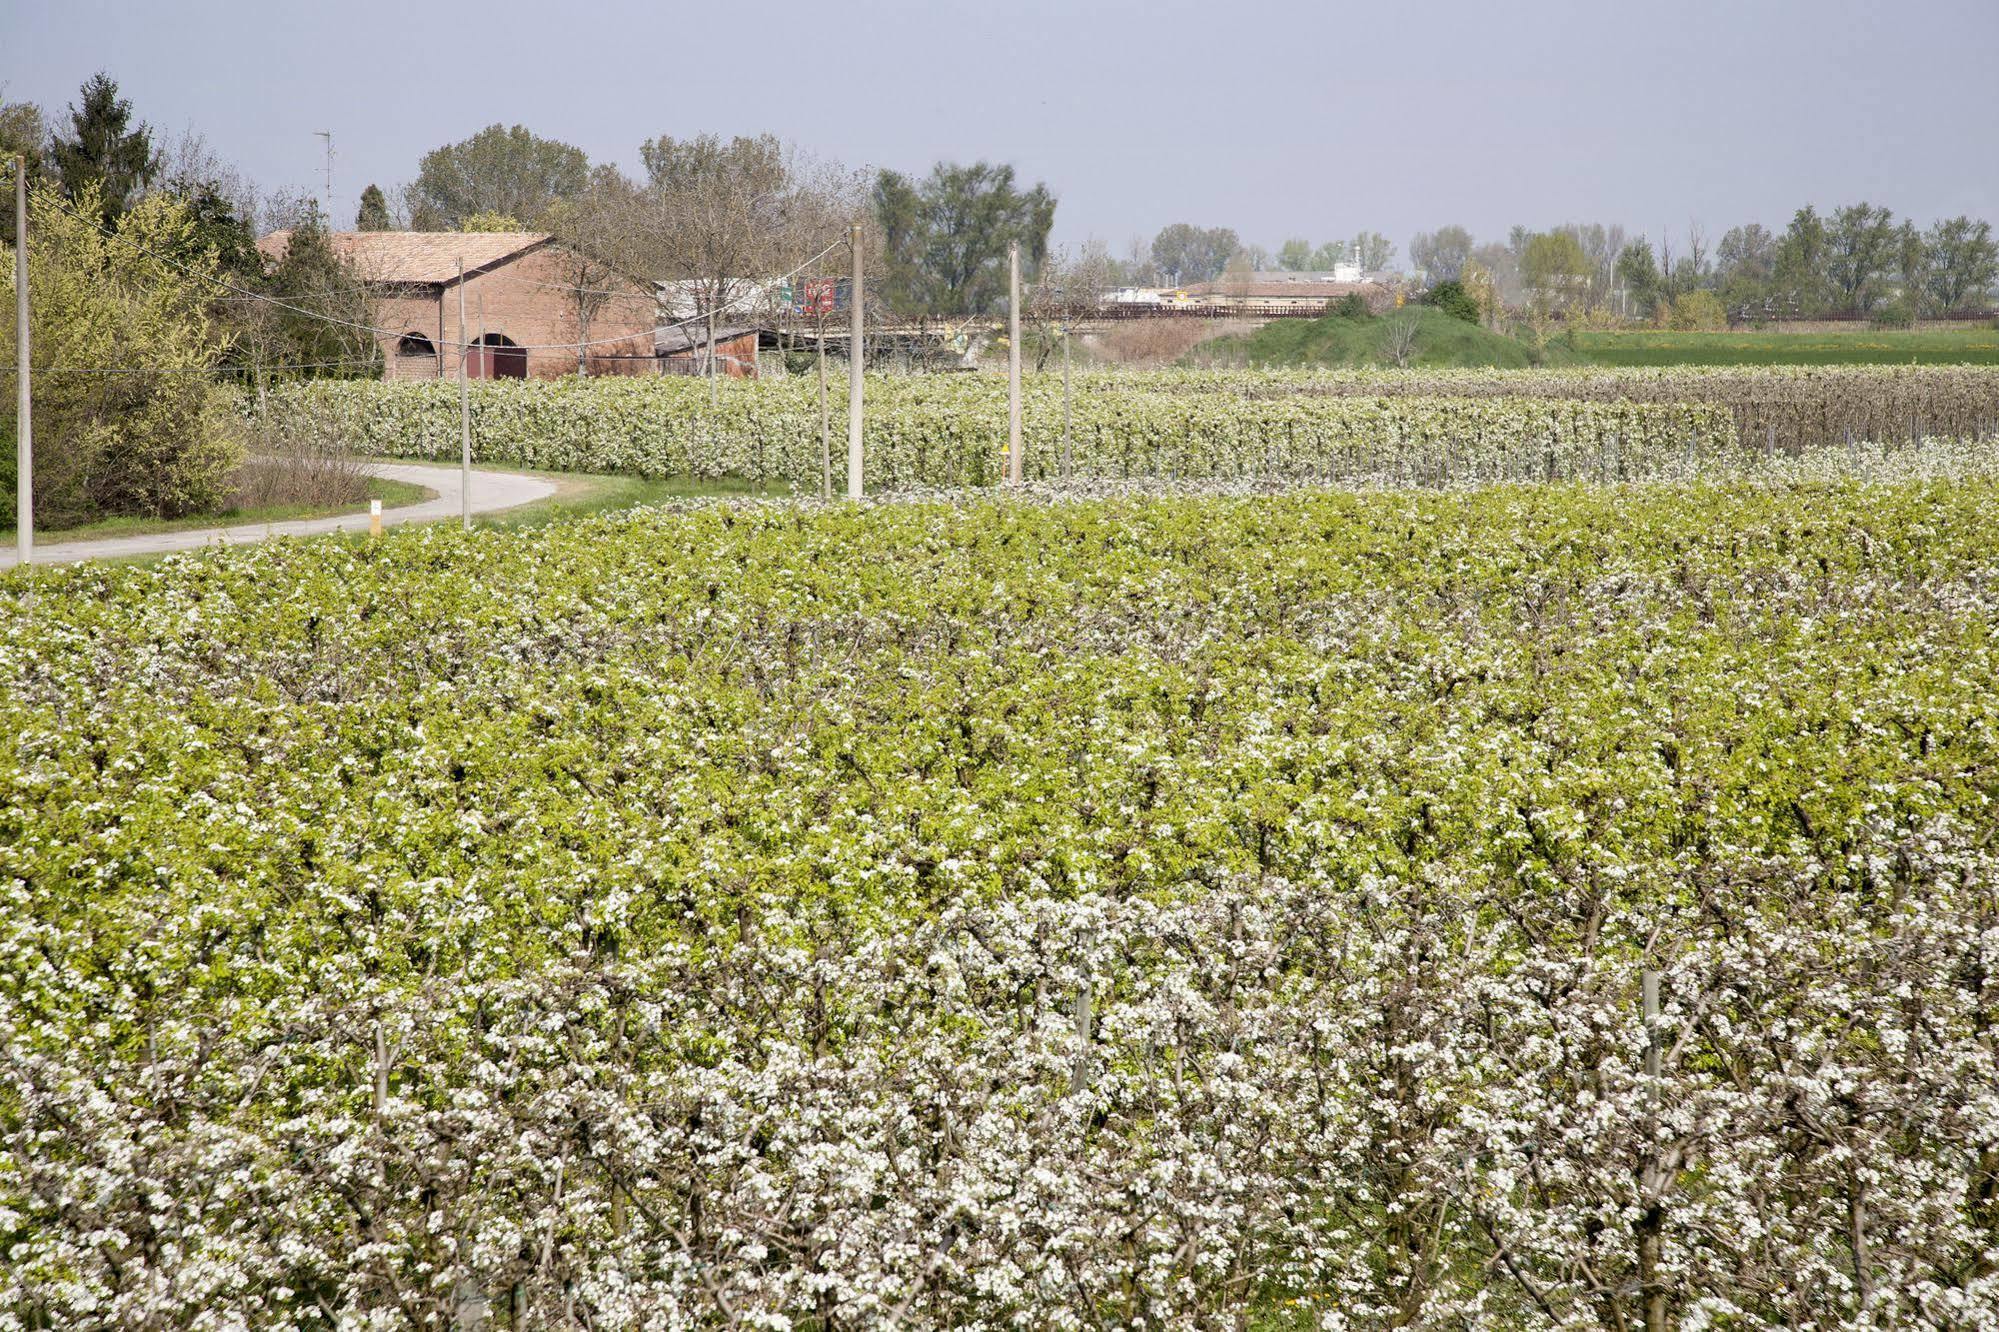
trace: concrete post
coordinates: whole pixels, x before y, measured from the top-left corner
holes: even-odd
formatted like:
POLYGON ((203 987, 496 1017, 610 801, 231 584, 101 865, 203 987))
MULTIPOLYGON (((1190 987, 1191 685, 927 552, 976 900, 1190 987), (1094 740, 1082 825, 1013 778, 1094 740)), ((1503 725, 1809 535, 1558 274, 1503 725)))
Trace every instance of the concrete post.
POLYGON ((862 437, 864 414, 864 287, 862 233, 861 224, 855 223, 850 230, 852 268, 850 292, 850 392, 849 417, 848 498, 859 500, 864 494, 862 437))
POLYGON ((17 444, 17 548, 19 564, 24 567, 32 562, 33 538, 32 413, 28 253, 28 227, 25 158, 19 154, 14 158, 16 227, 16 236, 17 444))
POLYGON ((1022 478, 1022 425, 1020 331, 1020 276, 1019 245, 1017 241, 1009 244, 1009 422, 1007 480, 1010 485, 1020 485, 1022 478))
POLYGON ((457 341, 460 349, 459 366, 459 399, 461 422, 461 524, 463 530, 469 531, 471 526, 471 439, 467 369, 469 349, 464 278, 464 264, 462 258, 458 262, 458 289, 459 321, 457 341))

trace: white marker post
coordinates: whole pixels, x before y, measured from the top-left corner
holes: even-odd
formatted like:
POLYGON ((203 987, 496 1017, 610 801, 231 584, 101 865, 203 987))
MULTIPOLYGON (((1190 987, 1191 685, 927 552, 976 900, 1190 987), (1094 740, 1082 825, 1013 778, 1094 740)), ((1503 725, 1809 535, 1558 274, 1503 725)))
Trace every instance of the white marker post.
POLYGON ((378 539, 382 534, 383 527, 382 518, 382 503, 380 499, 371 499, 370 504, 370 539, 378 539))

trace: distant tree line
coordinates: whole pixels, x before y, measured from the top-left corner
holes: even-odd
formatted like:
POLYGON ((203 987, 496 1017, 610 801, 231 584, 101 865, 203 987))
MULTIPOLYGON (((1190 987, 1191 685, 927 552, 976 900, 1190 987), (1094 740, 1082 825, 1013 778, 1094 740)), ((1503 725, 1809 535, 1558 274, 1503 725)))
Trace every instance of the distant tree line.
POLYGON ((1715 242, 1696 224, 1679 237, 1628 237, 1619 225, 1570 224, 1538 232, 1515 226, 1504 242, 1477 244, 1465 228, 1453 225, 1415 236, 1410 255, 1428 285, 1467 279, 1491 283, 1499 303, 1533 309, 1646 317, 1685 324, 1718 322, 1726 315, 1753 320, 1766 317, 1863 316, 1894 324, 1947 313, 1987 311, 1999 276, 1999 248, 1989 223, 1965 216, 1937 220, 1926 228, 1865 201, 1821 213, 1811 205, 1799 209, 1781 234, 1753 222, 1730 228, 1715 242))

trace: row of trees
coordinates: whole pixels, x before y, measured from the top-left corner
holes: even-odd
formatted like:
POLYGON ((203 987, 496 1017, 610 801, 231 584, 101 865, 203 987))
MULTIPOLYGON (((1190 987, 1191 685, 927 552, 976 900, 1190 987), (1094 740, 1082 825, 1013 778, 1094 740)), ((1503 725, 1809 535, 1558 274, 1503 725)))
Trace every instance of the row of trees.
POLYGON ((1782 234, 1753 223, 1731 228, 1714 244, 1697 224, 1679 238, 1630 237, 1617 225, 1570 224, 1538 232, 1515 226, 1504 242, 1478 243, 1464 227, 1453 225, 1415 236, 1410 254, 1427 283, 1488 279, 1507 305, 1666 317, 1677 309, 1731 310, 1744 315, 1869 315, 1894 320, 1988 307, 1999 272, 1999 249, 1989 223, 1963 216, 1937 221, 1926 229, 1907 219, 1898 222, 1888 208, 1861 202, 1820 214, 1812 205, 1799 209, 1782 234))
POLYGON ((1385 270, 1392 264, 1397 247, 1378 231, 1363 231, 1348 239, 1327 241, 1315 246, 1305 237, 1286 238, 1275 253, 1258 244, 1245 244, 1231 227, 1203 228, 1179 221, 1160 229, 1146 249, 1134 242, 1130 258, 1118 264, 1117 280, 1128 285, 1183 284, 1211 281, 1229 271, 1327 271, 1350 261, 1367 271, 1385 270))
POLYGON ((602 287, 610 271, 681 284, 697 313, 725 307, 844 238, 851 224, 861 223, 879 300, 892 309, 914 313, 981 314, 1004 308, 1008 246, 1018 241, 1030 281, 1046 262, 1056 200, 1045 184, 1025 185, 1007 164, 941 162, 922 178, 884 169, 871 176, 805 155, 770 135, 659 137, 640 145, 644 177, 633 179, 612 164, 592 165, 582 150, 516 126, 495 125, 424 155, 413 183, 391 194, 371 184, 355 221, 359 229, 536 229, 553 231, 571 244, 578 288, 602 287))

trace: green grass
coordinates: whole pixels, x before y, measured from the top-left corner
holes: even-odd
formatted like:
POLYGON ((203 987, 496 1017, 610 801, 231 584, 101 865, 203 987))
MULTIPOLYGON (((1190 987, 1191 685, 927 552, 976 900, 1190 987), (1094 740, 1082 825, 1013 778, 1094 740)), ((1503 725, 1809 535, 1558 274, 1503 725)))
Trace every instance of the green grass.
POLYGON ((1880 330, 1864 326, 1830 333, 1792 333, 1765 331, 1677 332, 1642 330, 1576 332, 1572 339, 1583 360, 1611 366, 1712 365, 1971 364, 1999 365, 1999 329, 1981 325, 1962 329, 1930 330, 1880 330))
MULTIPOLYGON (((1413 315, 1419 322, 1416 345, 1410 365, 1421 368, 1460 367, 1526 368, 1536 363, 1527 345, 1518 339, 1489 331, 1428 306, 1409 306, 1388 316, 1364 319, 1329 316, 1314 320, 1292 319, 1273 320, 1246 337, 1223 339, 1202 346, 1202 358, 1223 362, 1232 353, 1239 354, 1250 366, 1385 366, 1394 364, 1383 350, 1390 320, 1413 315)), ((1559 346, 1549 346, 1542 364, 1567 364, 1579 359, 1559 346)))
MULTIPOLYGON (((330 505, 291 504, 229 509, 168 519, 139 516, 116 516, 77 526, 53 529, 38 529, 38 536, 61 542, 79 541, 207 528, 279 522, 332 516, 363 511, 371 500, 380 500, 385 510, 417 503, 430 498, 435 492, 421 485, 379 477, 370 477, 365 495, 352 503, 330 505)), ((12 488, 6 491, 5 521, 0 523, 0 534, 10 538, 15 530, 12 488)))
POLYGON ((734 477, 707 480, 684 478, 644 478, 627 475, 562 472, 481 465, 481 469, 541 477, 558 482, 558 492, 550 498, 475 518, 478 526, 524 529, 577 520, 599 514, 692 498, 790 493, 734 477))

